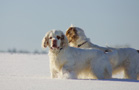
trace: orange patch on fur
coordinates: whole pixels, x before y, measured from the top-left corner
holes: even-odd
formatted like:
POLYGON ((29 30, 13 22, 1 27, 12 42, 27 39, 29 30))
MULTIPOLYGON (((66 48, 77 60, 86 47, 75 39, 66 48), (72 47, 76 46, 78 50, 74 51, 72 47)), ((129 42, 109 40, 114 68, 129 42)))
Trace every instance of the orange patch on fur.
POLYGON ((78 36, 77 32, 76 27, 71 27, 66 31, 66 35, 70 44, 71 41, 72 43, 76 42, 77 38, 78 40, 78 36))

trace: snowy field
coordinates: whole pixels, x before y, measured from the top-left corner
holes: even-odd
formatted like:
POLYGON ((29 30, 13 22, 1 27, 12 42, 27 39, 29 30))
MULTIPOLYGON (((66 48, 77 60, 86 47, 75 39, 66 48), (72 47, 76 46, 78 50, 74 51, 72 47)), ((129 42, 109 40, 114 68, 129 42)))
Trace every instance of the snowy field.
POLYGON ((119 78, 119 79, 105 80, 74 80, 56 79, 52 79, 50 78, 49 65, 49 59, 47 54, 43 55, 24 54, 14 54, 4 53, 0 53, 0 90, 139 90, 139 81, 135 80, 120 79, 123 77, 123 72, 120 73, 112 77, 115 78, 119 78))

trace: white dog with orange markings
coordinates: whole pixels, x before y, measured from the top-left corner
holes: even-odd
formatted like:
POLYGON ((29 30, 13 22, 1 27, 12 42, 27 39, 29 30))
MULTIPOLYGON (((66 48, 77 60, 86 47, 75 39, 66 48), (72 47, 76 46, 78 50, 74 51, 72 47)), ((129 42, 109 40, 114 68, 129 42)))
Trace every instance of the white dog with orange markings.
POLYGON ((71 26, 71 28, 70 26, 66 32, 66 35, 68 39, 70 46, 81 48, 93 48, 101 50, 104 52, 109 52, 105 54, 109 57, 109 59, 113 68, 113 74, 122 70, 124 70, 125 76, 126 78, 130 79, 134 79, 136 80, 139 75, 139 50, 136 50, 132 48, 117 48, 103 47, 96 45, 90 42, 89 38, 87 38, 84 32, 81 28, 77 27, 75 27, 71 26))
POLYGON ((58 30, 51 30, 45 35, 42 41, 42 47, 46 48, 47 46, 49 47, 49 51, 50 67, 51 77, 54 78, 59 78, 57 77, 69 79, 74 79, 78 78, 78 76, 82 73, 87 75, 90 74, 94 75, 99 79, 104 79, 111 78, 112 72, 112 68, 108 58, 103 52, 99 50, 87 49, 82 49, 71 47, 68 45, 68 41, 66 36, 64 35, 62 31, 58 30))

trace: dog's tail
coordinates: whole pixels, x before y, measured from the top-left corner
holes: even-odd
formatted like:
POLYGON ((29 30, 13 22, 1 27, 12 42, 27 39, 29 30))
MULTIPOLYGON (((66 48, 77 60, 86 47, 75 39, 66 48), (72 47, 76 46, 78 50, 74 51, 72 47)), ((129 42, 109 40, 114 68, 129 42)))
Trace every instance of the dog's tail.
POLYGON ((139 50, 136 51, 139 53, 139 50))

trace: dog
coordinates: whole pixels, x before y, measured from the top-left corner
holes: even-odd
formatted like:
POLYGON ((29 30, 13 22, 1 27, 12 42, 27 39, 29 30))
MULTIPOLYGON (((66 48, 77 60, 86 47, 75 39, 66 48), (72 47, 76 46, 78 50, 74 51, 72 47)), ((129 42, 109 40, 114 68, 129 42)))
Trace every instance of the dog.
POLYGON ((107 57, 108 56, 112 66, 113 70, 113 74, 117 73, 115 72, 121 72, 119 71, 124 70, 125 76, 126 78, 130 79, 134 79, 136 80, 139 75, 139 50, 136 50, 132 48, 119 48, 103 47, 99 46, 92 43, 91 43, 89 38, 87 38, 83 30, 84 29, 82 29, 78 27, 69 27, 67 31, 66 30, 66 35, 68 39, 70 47, 71 46, 81 48, 93 48, 101 50, 106 53, 107 57))
POLYGON ((42 41, 42 47, 45 48, 48 46, 49 48, 49 52, 50 66, 51 78, 56 78, 73 79, 78 79, 81 73, 85 74, 86 76, 89 72, 89 74, 96 76, 96 78, 100 79, 104 79, 111 78, 112 74, 112 67, 107 56, 100 50, 87 49, 83 49, 71 47, 69 46, 67 37, 64 34, 61 30, 52 30, 48 32, 47 32, 42 41))

